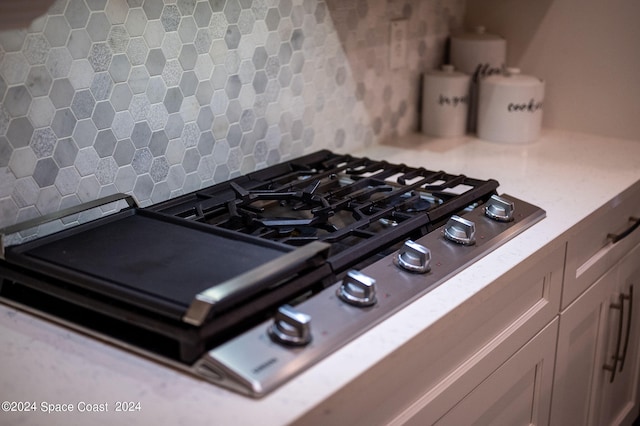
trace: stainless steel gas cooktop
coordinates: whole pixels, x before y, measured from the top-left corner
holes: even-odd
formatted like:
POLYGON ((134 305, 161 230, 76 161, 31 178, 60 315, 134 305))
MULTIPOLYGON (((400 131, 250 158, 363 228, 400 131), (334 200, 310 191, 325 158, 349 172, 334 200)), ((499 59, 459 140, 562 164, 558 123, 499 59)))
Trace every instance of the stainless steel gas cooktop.
POLYGON ((107 340, 244 394, 259 397, 296 375, 546 216, 543 210, 507 194, 497 194, 498 182, 334 153, 324 150, 283 163, 146 208, 138 208, 131 196, 117 195, 1 230, 5 237, 34 226, 125 198, 127 205, 114 214, 14 245, 2 246, 0 295, 1 301, 107 340))

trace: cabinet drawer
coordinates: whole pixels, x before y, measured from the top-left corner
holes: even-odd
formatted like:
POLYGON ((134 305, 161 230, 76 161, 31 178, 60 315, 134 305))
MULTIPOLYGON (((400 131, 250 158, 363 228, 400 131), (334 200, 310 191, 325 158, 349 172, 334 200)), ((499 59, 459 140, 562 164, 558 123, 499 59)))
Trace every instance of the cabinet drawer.
POLYGON ((640 228, 638 224, 640 220, 640 182, 638 182, 576 225, 572 230, 568 238, 566 267, 562 299, 562 308, 566 307, 628 252, 633 247, 640 241, 640 228), (615 242, 614 235, 622 237, 619 241, 615 242))
POLYGON ((313 425, 340 424, 363 425, 387 424, 411 407, 429 405, 443 412, 431 414, 438 418, 496 369, 551 321, 558 314, 564 264, 565 244, 555 242, 542 249, 483 289, 355 380, 336 393, 302 418, 296 424, 313 425))

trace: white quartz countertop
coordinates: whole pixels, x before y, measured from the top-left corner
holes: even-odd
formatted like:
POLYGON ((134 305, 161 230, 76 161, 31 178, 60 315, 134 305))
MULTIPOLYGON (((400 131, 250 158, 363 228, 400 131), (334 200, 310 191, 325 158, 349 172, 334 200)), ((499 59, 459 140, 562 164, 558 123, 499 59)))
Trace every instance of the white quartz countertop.
POLYGON ((541 207, 548 213, 546 218, 523 233, 272 393, 259 400, 243 397, 111 345, 0 304, 0 400, 37 408, 35 412, 4 412, 0 412, 0 424, 79 424, 180 425, 278 425, 291 423, 485 286, 542 247, 564 233, 576 223, 640 179, 640 141, 628 141, 567 132, 546 130, 539 141, 526 145, 495 144, 468 137, 450 140, 437 140, 414 134, 393 144, 373 146, 352 154, 475 177, 500 181, 498 192, 509 194, 541 207), (132 412, 115 412, 118 402, 137 402, 132 412), (42 412, 51 405, 55 409, 72 408, 73 412, 42 412), (86 412, 87 407, 108 410, 100 412, 86 412))

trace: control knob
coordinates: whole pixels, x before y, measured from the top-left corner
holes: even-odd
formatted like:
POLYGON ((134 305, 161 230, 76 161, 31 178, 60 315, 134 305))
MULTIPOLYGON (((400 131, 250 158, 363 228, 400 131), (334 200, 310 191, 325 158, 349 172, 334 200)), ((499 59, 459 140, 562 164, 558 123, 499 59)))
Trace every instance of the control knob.
POLYGON ((375 279, 372 278, 356 270, 350 270, 347 274, 337 291, 337 296, 342 300, 349 304, 360 307, 364 307, 373 305, 377 302, 376 297, 375 279))
POLYGON ((394 259, 394 263, 399 267, 408 271, 418 273, 427 273, 430 269, 431 253, 429 249, 411 240, 407 240, 399 250, 394 259))
POLYGON ((484 209, 486 216, 494 220, 502 222, 509 222, 513 220, 513 216, 515 208, 514 203, 504 198, 497 195, 492 195, 488 201, 484 209))
POLYGON ((278 310, 275 316, 273 324, 268 329, 268 334, 273 341, 287 345, 296 346, 303 346, 309 343, 312 339, 310 327, 311 317, 295 309, 289 305, 282 305, 278 310))
POLYGON ((464 245, 473 245, 475 242, 475 223, 454 214, 448 221, 444 229, 444 236, 451 241, 464 245))

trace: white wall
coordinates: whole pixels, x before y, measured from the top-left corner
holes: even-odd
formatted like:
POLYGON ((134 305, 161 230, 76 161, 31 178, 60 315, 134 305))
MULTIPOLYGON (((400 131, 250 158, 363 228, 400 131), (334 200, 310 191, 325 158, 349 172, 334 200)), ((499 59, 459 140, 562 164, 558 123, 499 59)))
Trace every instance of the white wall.
POLYGON ((469 29, 481 24, 487 27, 488 31, 505 36, 508 44, 508 66, 519 66, 524 73, 534 75, 545 79, 547 92, 545 107, 544 126, 548 127, 640 140, 640 0, 467 0, 465 26, 469 29))

